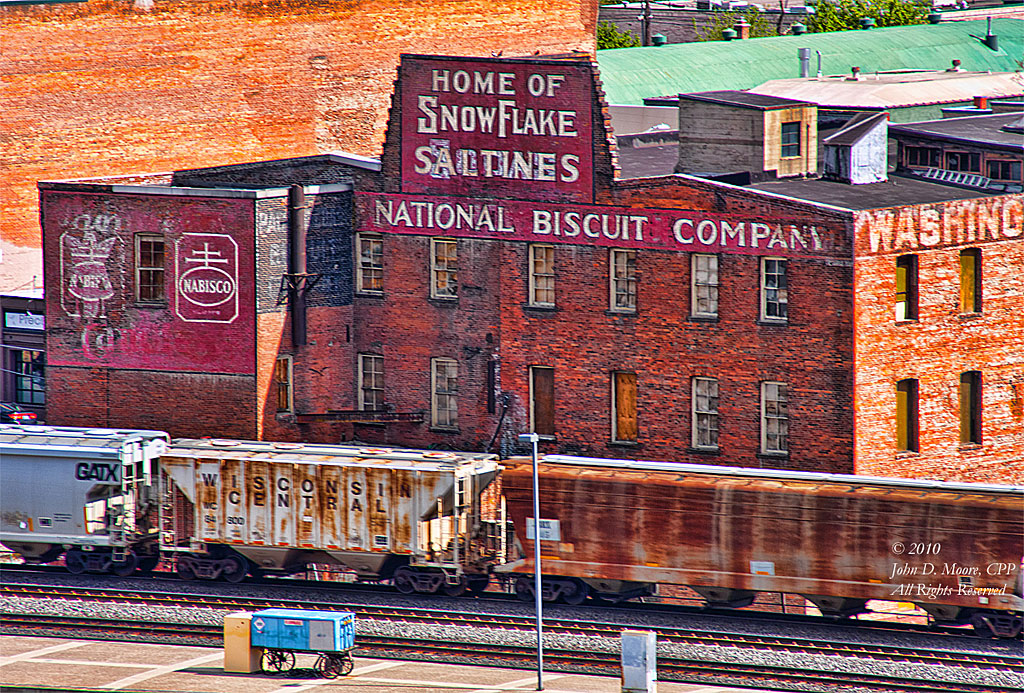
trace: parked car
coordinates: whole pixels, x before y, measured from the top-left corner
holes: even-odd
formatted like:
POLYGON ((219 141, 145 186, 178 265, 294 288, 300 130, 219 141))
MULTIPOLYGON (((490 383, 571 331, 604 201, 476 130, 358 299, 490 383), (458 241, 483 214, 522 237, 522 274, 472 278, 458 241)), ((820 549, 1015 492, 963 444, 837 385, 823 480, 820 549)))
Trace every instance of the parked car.
POLYGON ((27 424, 33 424, 37 423, 37 413, 24 409, 21 405, 11 402, 2 402, 0 405, 0 423, 27 424))

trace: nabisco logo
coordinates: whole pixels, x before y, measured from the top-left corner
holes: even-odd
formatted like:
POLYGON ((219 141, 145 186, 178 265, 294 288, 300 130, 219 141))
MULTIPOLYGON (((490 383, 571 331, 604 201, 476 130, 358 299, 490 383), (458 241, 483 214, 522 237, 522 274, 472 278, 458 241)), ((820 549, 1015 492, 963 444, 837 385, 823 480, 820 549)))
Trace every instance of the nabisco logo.
POLYGON ((190 322, 233 322, 238 313, 238 246, 231 237, 223 234, 206 234, 186 233, 177 241, 176 262, 177 289, 176 294, 176 313, 183 320, 190 322))

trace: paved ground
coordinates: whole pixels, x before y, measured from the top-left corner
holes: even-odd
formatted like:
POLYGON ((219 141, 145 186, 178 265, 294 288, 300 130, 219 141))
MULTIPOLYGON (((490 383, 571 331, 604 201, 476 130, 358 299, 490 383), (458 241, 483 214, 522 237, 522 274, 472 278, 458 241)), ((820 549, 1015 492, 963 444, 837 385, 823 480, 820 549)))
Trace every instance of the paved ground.
MULTIPOLYGON (((23 691, 35 686, 55 689, 129 691, 158 691, 162 693, 307 693, 493 693, 536 690, 536 671, 356 658, 354 672, 347 677, 335 679, 269 677, 255 674, 224 674, 222 667, 222 650, 208 648, 13 636, 1 636, 0 641, 0 685, 23 691)), ((545 675, 545 690, 549 693, 619 693, 620 685, 618 678, 553 673, 545 675)), ((658 693, 758 693, 750 689, 737 689, 659 682, 658 693)), ((312 666, 312 660, 300 659, 296 666, 312 666)))

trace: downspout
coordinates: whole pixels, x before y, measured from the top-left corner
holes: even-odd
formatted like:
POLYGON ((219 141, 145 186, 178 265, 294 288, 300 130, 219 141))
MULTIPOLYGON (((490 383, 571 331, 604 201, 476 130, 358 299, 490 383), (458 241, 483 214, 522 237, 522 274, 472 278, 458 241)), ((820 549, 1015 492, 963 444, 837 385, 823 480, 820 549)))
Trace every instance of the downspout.
POLYGON ((307 270, 306 245, 307 241, 306 211, 306 200, 303 185, 295 184, 290 187, 288 199, 289 251, 289 272, 292 276, 290 302, 293 345, 305 345, 307 340, 306 299, 305 277, 307 270))

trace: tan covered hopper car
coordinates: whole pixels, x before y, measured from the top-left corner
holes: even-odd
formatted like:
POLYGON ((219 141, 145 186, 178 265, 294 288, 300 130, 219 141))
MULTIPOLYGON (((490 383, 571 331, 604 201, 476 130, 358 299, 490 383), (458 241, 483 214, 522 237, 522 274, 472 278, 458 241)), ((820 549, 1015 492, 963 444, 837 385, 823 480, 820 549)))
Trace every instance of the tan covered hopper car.
POLYGON ((336 564, 356 572, 360 579, 393 579, 401 592, 443 590, 453 594, 486 586, 488 566, 496 560, 495 551, 479 530, 483 523, 479 499, 500 468, 494 455, 291 443, 203 440, 176 440, 162 457, 161 552, 176 555, 177 569, 183 576, 240 580, 249 572, 289 573, 305 570, 309 563, 336 564))
MULTIPOLYGON (((1024 542, 1024 488, 1018 487, 694 465, 545 456, 540 465, 541 560, 546 598, 577 603, 589 593, 620 598, 652 593, 657 584, 689 585, 711 604, 738 607, 750 604, 758 591, 801 594, 827 614, 850 615, 864 610, 867 599, 915 603, 941 622, 971 622, 1005 637, 1021 632, 1021 561, 1024 542)), ((532 599, 533 548, 531 460, 504 460, 503 491, 524 557, 495 570, 522 574, 515 586, 524 598, 532 599)))

